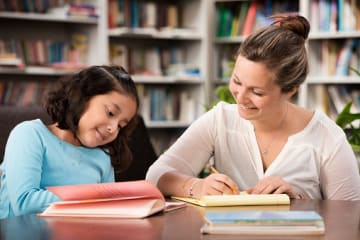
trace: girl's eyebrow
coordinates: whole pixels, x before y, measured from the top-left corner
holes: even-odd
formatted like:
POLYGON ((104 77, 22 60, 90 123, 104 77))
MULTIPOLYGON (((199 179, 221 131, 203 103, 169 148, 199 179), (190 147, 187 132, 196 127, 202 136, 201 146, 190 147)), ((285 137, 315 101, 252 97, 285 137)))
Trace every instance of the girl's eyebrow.
POLYGON ((121 109, 118 104, 117 104, 113 102, 112 101, 112 105, 121 113, 122 112, 121 109))

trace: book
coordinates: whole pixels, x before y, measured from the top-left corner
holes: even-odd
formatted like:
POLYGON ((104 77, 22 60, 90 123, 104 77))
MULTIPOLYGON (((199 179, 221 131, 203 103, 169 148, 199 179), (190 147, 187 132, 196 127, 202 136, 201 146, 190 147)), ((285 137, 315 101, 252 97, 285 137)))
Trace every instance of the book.
POLYGON ((201 231, 204 234, 218 234, 265 235, 319 235, 324 234, 325 231, 324 222, 321 216, 314 211, 223 211, 221 212, 206 212, 205 217, 206 223, 202 226, 201 231))
POLYGON ((205 195, 198 199, 182 197, 178 197, 174 196, 171 198, 178 200, 186 202, 205 207, 218 206, 228 206, 251 205, 280 205, 284 204, 286 205, 290 204, 290 199, 288 195, 284 194, 248 194, 241 192, 240 194, 234 195, 205 195))
POLYGON ((160 191, 152 184, 144 179, 137 181, 133 181, 110 183, 86 184, 79 185, 57 186, 48 187, 47 189, 59 197, 62 201, 53 203, 42 213, 38 216, 87 217, 105 217, 128 218, 143 218, 162 211, 167 211, 179 208, 185 206, 185 204, 179 204, 175 202, 166 202, 160 191))
POLYGON ((248 8, 247 14, 244 20, 242 28, 242 35, 246 37, 252 32, 255 24, 256 17, 256 13, 258 10, 258 3, 256 2, 251 2, 248 8))

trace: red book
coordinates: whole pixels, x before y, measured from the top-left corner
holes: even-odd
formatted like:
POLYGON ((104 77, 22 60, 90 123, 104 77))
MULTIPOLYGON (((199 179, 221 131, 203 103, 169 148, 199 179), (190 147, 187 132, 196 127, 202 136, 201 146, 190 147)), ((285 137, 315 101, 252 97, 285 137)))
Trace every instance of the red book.
POLYGON ((249 6, 249 8, 245 19, 243 24, 242 33, 243 36, 247 36, 253 31, 254 23, 255 25, 257 7, 258 7, 256 2, 251 2, 249 6))
MULTIPOLYGON (((60 186, 48 187, 47 189, 59 197, 62 201, 51 204, 43 213, 38 216, 87 217, 96 217, 139 218, 143 218, 164 210, 166 210, 167 205, 163 196, 159 190, 154 185, 147 181, 142 180, 140 181, 134 181, 110 183, 89 184, 79 185, 60 186)), ((178 203, 172 203, 170 207, 180 207, 185 206, 178 203)))

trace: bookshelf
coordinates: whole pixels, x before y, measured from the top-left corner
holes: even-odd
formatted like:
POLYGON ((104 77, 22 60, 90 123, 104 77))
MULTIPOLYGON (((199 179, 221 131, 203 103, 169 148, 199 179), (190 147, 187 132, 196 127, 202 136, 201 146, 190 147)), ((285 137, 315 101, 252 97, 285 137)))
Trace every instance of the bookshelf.
MULTIPOLYGON (((137 84, 141 100, 141 111, 158 153, 162 152, 188 127, 191 122, 205 111, 205 105, 214 100, 213 89, 219 85, 228 83, 236 51, 248 33, 244 32, 244 23, 249 22, 251 30, 266 23, 264 17, 275 13, 296 12, 308 18, 312 26, 307 46, 309 50, 310 75, 299 91, 296 100, 302 106, 324 111, 332 117, 336 116, 335 104, 330 92, 343 99, 351 99, 355 102, 360 102, 360 78, 343 66, 342 74, 335 74, 337 65, 334 57, 344 51, 344 60, 346 56, 345 47, 352 44, 350 60, 344 61, 356 69, 360 69, 358 42, 360 38, 359 26, 355 24, 350 29, 339 29, 339 20, 343 26, 352 26, 352 22, 359 22, 359 8, 354 0, 333 1, 317 0, 260 0, 256 1, 250 0, 163 0, 159 1, 143 0, 86 0, 82 1, 95 6, 98 17, 68 17, 61 6, 50 11, 38 12, 24 12, 5 9, 0 5, 0 95, 2 96, 0 105, 4 103, 5 90, 21 84, 40 85, 38 92, 42 92, 60 77, 72 70, 60 65, 51 65, 43 60, 29 61, 24 54, 20 54, 21 61, 2 58, 4 40, 15 45, 43 45, 49 41, 70 43, 72 35, 79 33, 86 37, 86 57, 82 58, 80 64, 105 64, 112 63, 119 64, 128 69, 137 84), (319 9, 325 9, 330 17, 332 9, 337 9, 338 17, 335 25, 330 23, 327 31, 320 28, 320 17, 327 18, 319 9), (253 2, 257 2, 255 14, 252 21, 246 18, 253 2), (338 8, 329 7, 324 4, 336 2, 338 8), (341 15, 340 9, 347 9, 347 13, 341 15), (346 17, 352 10, 354 17, 346 17), (346 92, 348 96, 344 98, 341 94, 346 92), (332 73, 327 72, 331 65, 332 73), (121 8, 117 4, 123 4, 121 8)), ((15 103, 8 103, 13 106, 31 104, 26 100, 13 97, 15 103)))
POLYGON ((53 86, 54 81, 67 74, 88 65, 108 63, 102 47, 107 41, 106 34, 106 23, 105 2, 92 0, 89 1, 77 1, 76 5, 72 4, 65 5, 59 1, 42 1, 34 5, 19 1, 8 1, 0 6, 0 26, 2 30, 0 34, 0 105, 11 105, 15 107, 23 107, 41 104, 43 93, 53 86), (76 14, 72 9, 74 8, 82 14, 76 14))
POLYGON ((214 66, 209 73, 213 89, 220 84, 227 84, 233 67, 234 57, 239 46, 249 32, 243 30, 248 22, 249 12, 253 11, 252 30, 266 23, 263 17, 278 13, 299 13, 307 18, 311 25, 311 30, 307 44, 309 56, 310 72, 308 77, 294 100, 300 105, 309 108, 323 111, 334 119, 347 101, 353 101, 355 106, 353 111, 360 111, 360 79, 349 67, 360 69, 360 7, 356 0, 303 0, 299 1, 271 0, 258 1, 214 0, 210 12, 213 17, 213 26, 212 41, 213 49, 210 53, 212 61, 209 66, 214 66), (250 10, 252 4, 256 6, 256 10, 250 10))
POLYGON ((160 1, 108 0, 108 12, 109 26, 108 30, 109 50, 109 63, 121 65, 128 69, 137 85, 141 101, 140 112, 149 130, 152 141, 158 154, 164 151, 199 115, 203 113, 207 95, 206 93, 208 69, 208 42, 206 22, 208 0, 194 0, 176 1, 166 0, 160 1))
POLYGON ((347 102, 352 101, 353 105, 352 111, 359 112, 360 94, 360 77, 348 68, 360 69, 360 64, 359 60, 360 54, 359 44, 360 36, 360 7, 357 1, 349 0, 332 1, 308 0, 306 1, 301 1, 300 12, 309 19, 311 26, 311 31, 309 37, 308 45, 310 65, 310 74, 302 88, 299 103, 304 106, 323 111, 334 119, 344 107, 347 102), (324 10, 320 12, 320 8, 324 10))

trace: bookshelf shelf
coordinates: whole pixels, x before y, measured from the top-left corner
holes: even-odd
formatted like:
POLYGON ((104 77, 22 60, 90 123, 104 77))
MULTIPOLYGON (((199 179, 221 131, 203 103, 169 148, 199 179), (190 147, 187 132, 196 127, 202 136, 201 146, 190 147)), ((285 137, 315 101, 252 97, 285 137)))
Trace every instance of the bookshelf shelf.
POLYGON ((136 75, 132 75, 133 80, 137 83, 148 84, 202 84, 205 82, 198 76, 152 76, 136 75))
POLYGON ((114 37, 143 38, 163 39, 170 40, 178 40, 176 39, 183 40, 201 40, 201 34, 197 30, 191 29, 180 29, 182 28, 172 29, 165 28, 159 30, 155 28, 135 28, 121 27, 117 28, 109 29, 109 37, 114 37))
POLYGON ((309 38, 310 40, 323 39, 323 40, 330 39, 334 39, 353 38, 359 38, 360 36, 360 32, 358 31, 351 31, 347 32, 312 32, 309 34, 309 38))
POLYGON ((0 18, 3 19, 23 20, 34 21, 56 22, 80 23, 83 24, 97 24, 99 19, 95 18, 75 17, 72 17, 64 15, 58 15, 50 13, 28 13, 8 12, 0 12, 0 18))
POLYGON ((146 121, 145 123, 148 128, 156 129, 171 128, 184 128, 188 127, 191 123, 192 122, 174 121, 146 121))
POLYGON ((245 37, 241 36, 237 36, 233 37, 216 37, 214 43, 217 44, 221 44, 236 43, 240 43, 244 41, 245 37))
POLYGON ((307 78, 307 84, 360 84, 360 77, 356 76, 329 76, 311 77, 311 76, 307 78))
POLYGON ((23 69, 8 67, 0 67, 0 74, 4 74, 23 75, 39 75, 58 76, 62 76, 70 73, 74 71, 72 70, 61 70, 48 67, 26 67, 23 69))

